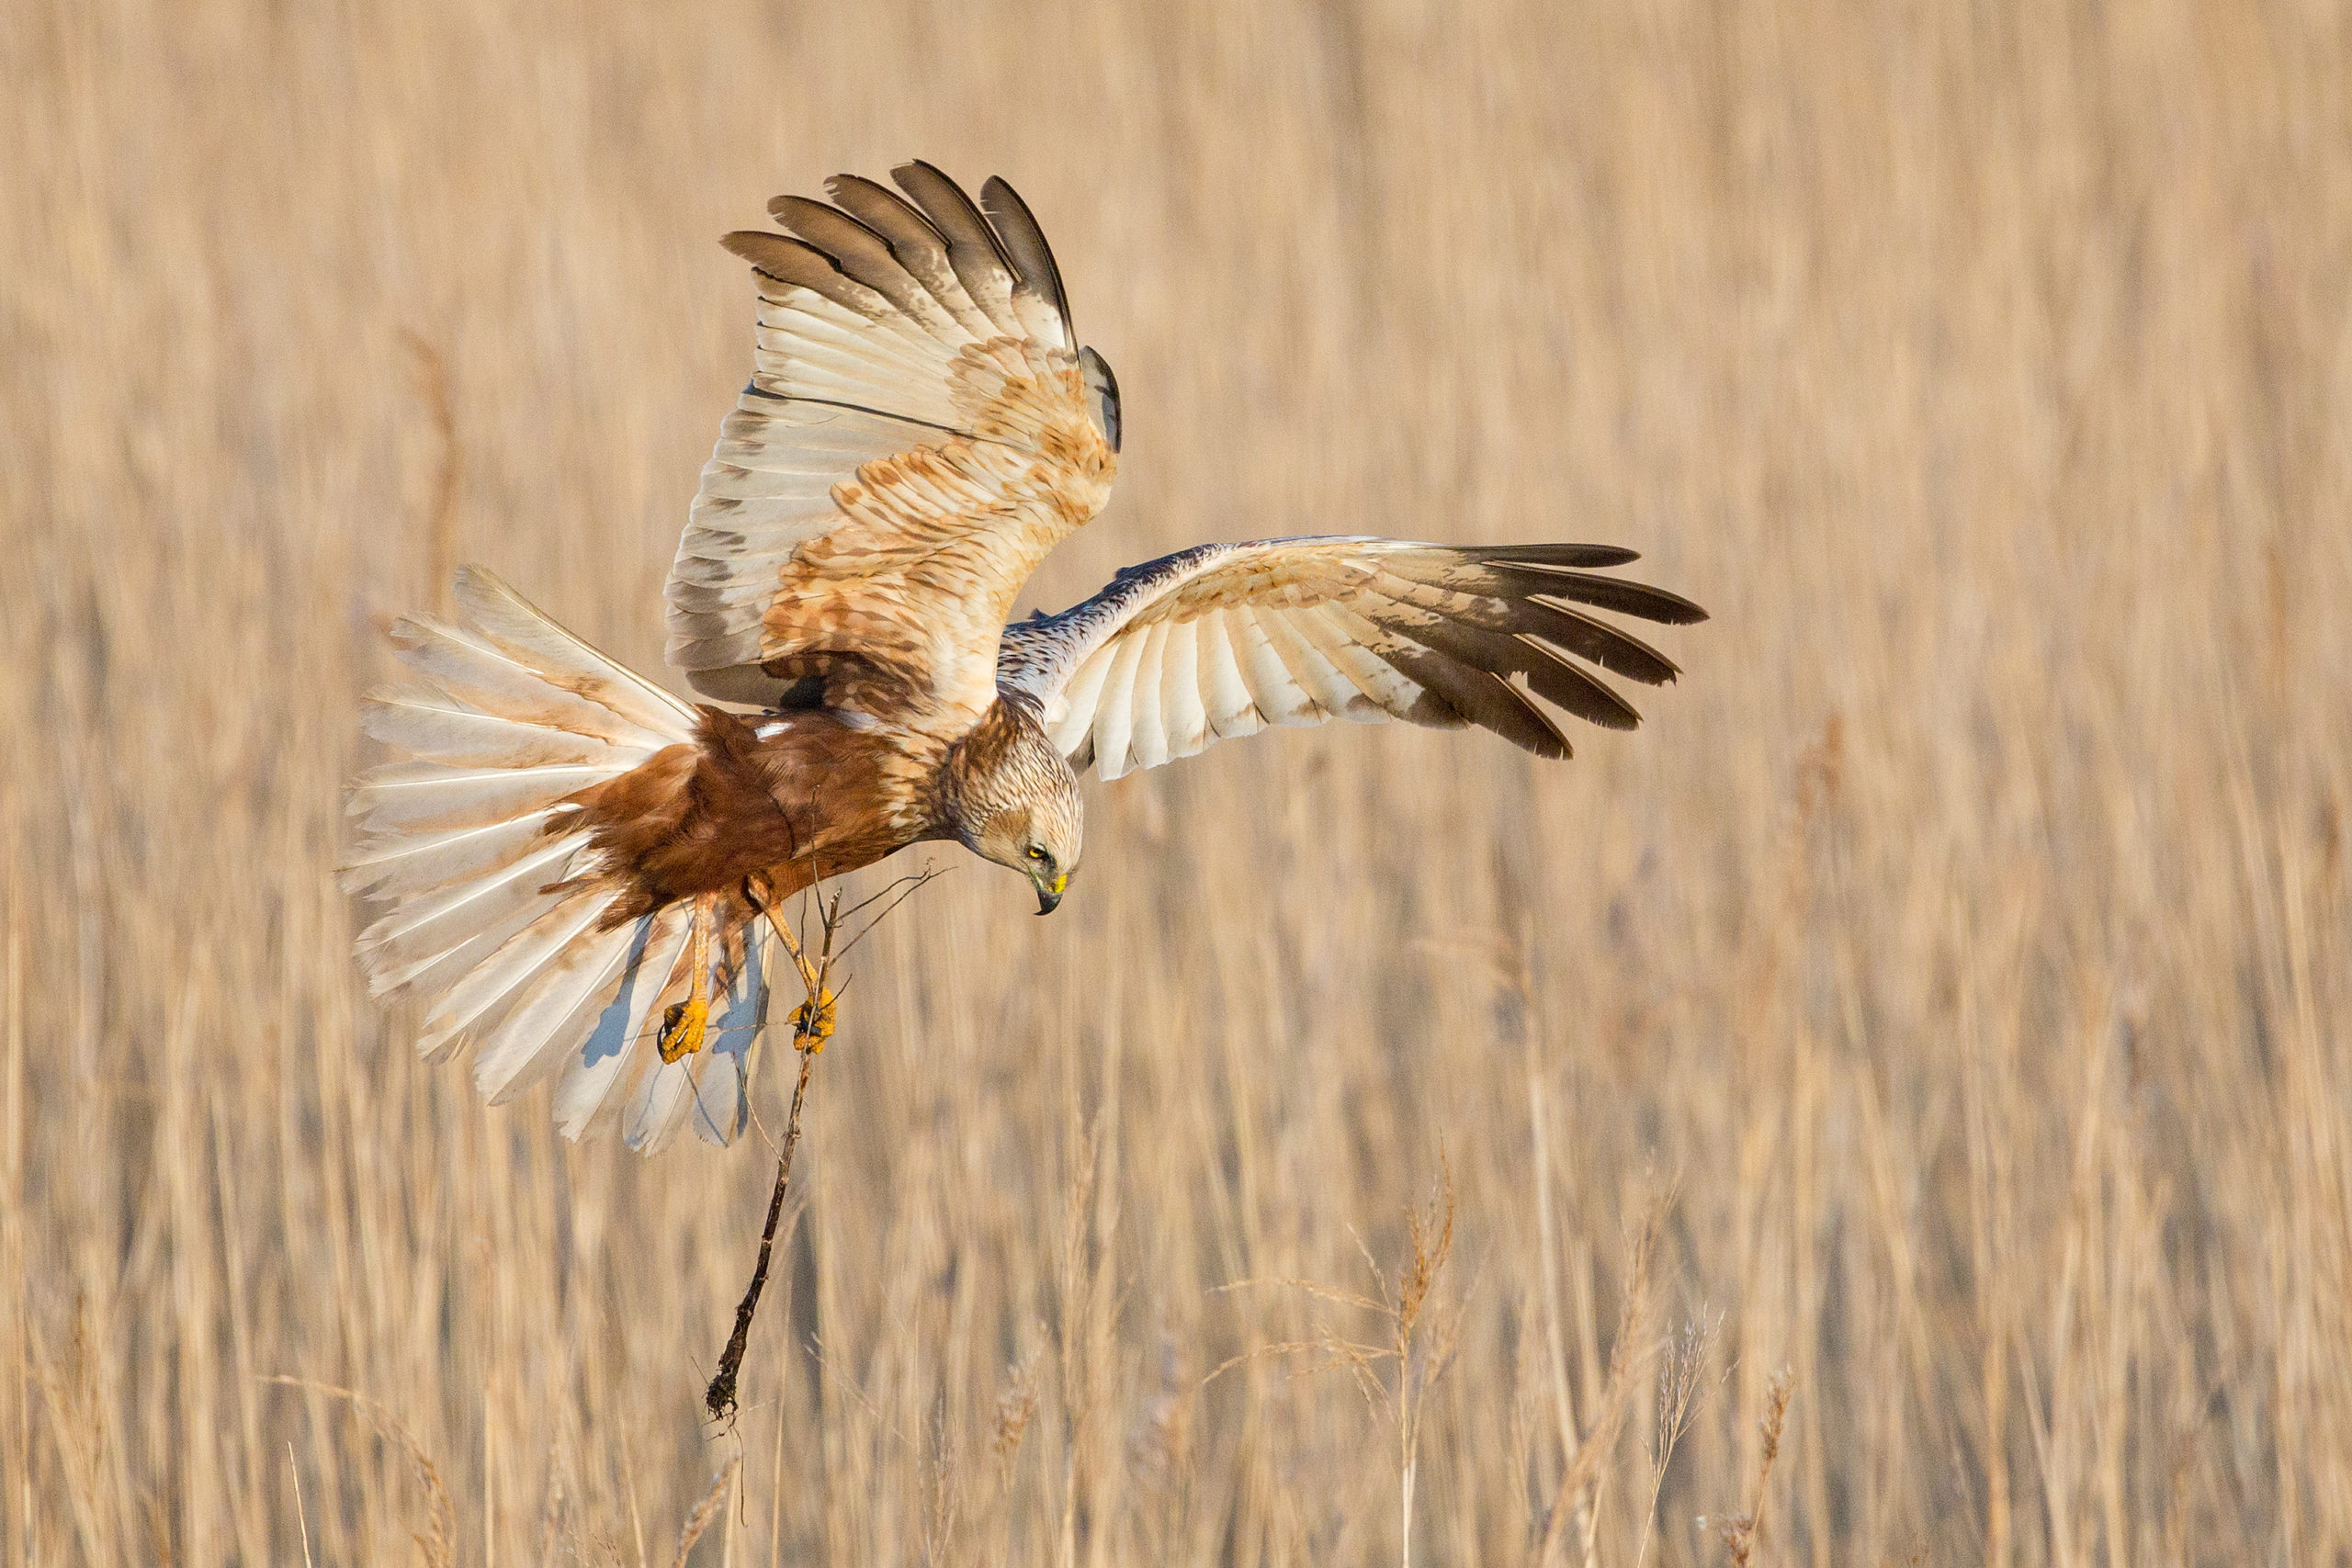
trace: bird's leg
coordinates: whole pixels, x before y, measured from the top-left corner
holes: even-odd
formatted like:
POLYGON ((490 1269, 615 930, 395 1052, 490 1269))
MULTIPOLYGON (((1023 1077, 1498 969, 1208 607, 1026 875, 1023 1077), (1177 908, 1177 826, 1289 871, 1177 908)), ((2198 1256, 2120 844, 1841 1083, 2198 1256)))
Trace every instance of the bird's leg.
POLYGON ((824 972, 808 959, 792 930, 767 901, 756 900, 756 907, 764 914, 793 961, 809 999, 796 1010, 793 1018, 797 1048, 812 1053, 820 1052, 836 1028, 836 994, 824 984, 824 972))
POLYGON ((668 1008, 658 1041, 659 1052, 664 1063, 673 1063, 704 1048, 709 1013, 709 951, 715 914, 715 895, 704 892, 694 899, 692 932, 689 944, 692 973, 687 998, 668 1008))

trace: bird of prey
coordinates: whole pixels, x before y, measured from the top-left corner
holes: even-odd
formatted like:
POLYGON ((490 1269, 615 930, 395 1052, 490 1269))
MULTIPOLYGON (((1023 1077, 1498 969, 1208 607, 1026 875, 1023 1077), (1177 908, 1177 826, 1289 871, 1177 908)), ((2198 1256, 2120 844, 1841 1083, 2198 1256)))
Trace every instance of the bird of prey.
POLYGON ((1560 716, 1630 729, 1639 716, 1595 671, 1655 685, 1678 667, 1605 615, 1680 625, 1705 617, 1685 598, 1605 573, 1635 555, 1604 544, 1460 547, 1346 536, 1201 545, 1128 570, 1071 609, 1005 624, 1032 569, 1104 506, 1117 468, 1123 410, 1111 367, 1077 336, 1060 271, 1030 208, 1000 178, 971 197, 933 165, 895 169, 896 189, 847 175, 828 183, 831 203, 783 196, 768 210, 784 232, 738 231, 722 243, 752 267, 759 297, 753 368, 703 474, 667 585, 668 660, 704 700, 689 705, 572 637, 484 570, 459 573, 453 620, 408 616, 390 634, 411 682, 368 696, 367 731, 405 757, 359 775, 349 795, 364 835, 345 880, 390 905, 356 942, 373 991, 421 1009, 421 1049, 436 1059, 472 1049, 478 1085, 495 1102, 552 1079, 556 1119, 570 1137, 611 1125, 649 1153, 688 1124, 714 1144, 740 1134, 766 1000, 759 919, 785 898, 922 841, 952 840, 1029 879, 1042 914, 1059 904, 1082 859, 1082 773, 1112 780, 1267 728, 1348 719, 1486 729, 1547 759, 1570 755, 1560 716))

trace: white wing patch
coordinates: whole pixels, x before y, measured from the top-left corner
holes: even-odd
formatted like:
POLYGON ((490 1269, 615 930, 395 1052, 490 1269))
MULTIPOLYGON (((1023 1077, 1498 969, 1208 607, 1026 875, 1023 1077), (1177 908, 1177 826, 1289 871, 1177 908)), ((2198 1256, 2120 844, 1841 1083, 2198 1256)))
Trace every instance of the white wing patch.
POLYGON ((1053 739, 1080 768, 1091 763, 1106 780, 1196 753, 1215 740, 1250 735, 1266 727, 1398 719, 1439 728, 1477 724, 1545 757, 1568 754, 1554 709, 1612 728, 1631 728, 1639 716, 1579 660, 1651 684, 1673 679, 1676 668, 1661 655, 1578 604, 1675 625, 1705 618, 1702 611, 1673 594, 1596 572, 1634 558, 1614 546, 1552 545, 1467 548, 1361 537, 1315 537, 1204 546, 1123 571, 1098 595, 1065 612, 1007 626, 998 663, 999 690, 1034 700, 1053 739))
POLYGON ((1142 651, 1132 674, 1133 711, 1129 751, 1135 767, 1161 766, 1170 757, 1161 709, 1162 669, 1170 623, 1161 622, 1152 625, 1144 635, 1142 651))
POLYGON ((1194 755, 1207 744, 1209 738, 1202 677, 1199 632, 1200 621, 1171 621, 1163 651, 1159 703, 1166 757, 1175 759, 1194 755))
POLYGON ((1254 611, 1244 605, 1227 613, 1226 618, 1237 635, 1243 660, 1243 671, 1256 705, 1267 724, 1293 727, 1311 725, 1319 721, 1312 696, 1295 681, 1289 668, 1273 649, 1266 630, 1254 611))
POLYGON ((1235 739, 1257 732, 1264 724, 1237 660, 1230 629, 1232 614, 1205 616, 1198 625, 1201 685, 1206 718, 1215 739, 1235 739))

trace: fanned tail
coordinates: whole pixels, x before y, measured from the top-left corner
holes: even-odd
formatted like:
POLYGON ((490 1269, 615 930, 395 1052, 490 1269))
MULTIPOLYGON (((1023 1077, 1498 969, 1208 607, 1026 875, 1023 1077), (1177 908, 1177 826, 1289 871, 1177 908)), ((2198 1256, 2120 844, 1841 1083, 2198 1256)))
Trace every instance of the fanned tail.
POLYGON ((390 906, 357 939, 356 953, 376 997, 412 1000, 423 1015, 417 1044, 428 1059, 446 1060, 473 1047, 477 1085, 494 1104, 555 1078, 555 1120, 569 1138, 618 1123, 629 1145, 650 1154, 689 1120, 707 1142, 729 1144, 747 1124, 749 1085, 767 999, 757 927, 731 953, 714 943, 710 1023, 704 1049, 664 1064, 655 1042, 666 1009, 689 991, 691 904, 675 903, 607 928, 619 890, 583 873, 596 869, 572 796, 694 740, 695 711, 576 638, 483 569, 466 568, 456 580, 457 625, 417 615, 396 623, 391 640, 415 682, 369 694, 363 722, 373 737, 409 755, 356 778, 347 803, 363 833, 343 883, 390 906))

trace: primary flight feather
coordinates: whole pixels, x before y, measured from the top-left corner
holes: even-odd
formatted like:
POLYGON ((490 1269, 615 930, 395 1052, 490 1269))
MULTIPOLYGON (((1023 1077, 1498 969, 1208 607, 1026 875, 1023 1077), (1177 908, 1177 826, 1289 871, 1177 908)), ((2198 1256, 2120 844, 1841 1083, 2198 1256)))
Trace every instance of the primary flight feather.
POLYGON ((1570 754, 1560 715, 1629 729, 1639 716, 1601 674, 1656 685, 1678 668, 1605 615, 1685 625, 1705 615, 1678 595, 1605 574, 1634 553, 1598 544, 1469 547, 1326 536, 1200 546, 1121 572, 1099 594, 1062 613, 1004 625, 1030 571, 1106 502, 1117 468, 1122 408, 1109 365, 1078 341, 1058 265, 1027 205, 1000 178, 971 197, 928 163, 894 170, 898 191, 846 175, 829 183, 831 204, 783 196, 768 210, 785 232, 739 231, 724 243, 752 265, 760 302, 752 372, 705 469, 668 582, 668 660, 708 702, 690 706, 579 641, 480 568, 459 573, 456 625, 413 615, 392 632, 413 683, 369 694, 366 728, 407 758, 360 775, 349 795, 364 838, 345 879, 391 905, 356 943, 373 991, 422 1008, 421 1048, 437 1058, 473 1049, 478 1083, 496 1101, 552 1079, 558 1123, 571 1137, 607 1125, 649 1153, 685 1126, 721 1145, 741 1133, 767 1003, 757 920, 775 902, 920 841, 951 839, 1029 877, 1043 914, 1058 905, 1082 854, 1081 772, 1114 779, 1266 728, 1343 719, 1486 728, 1546 758, 1570 754))

